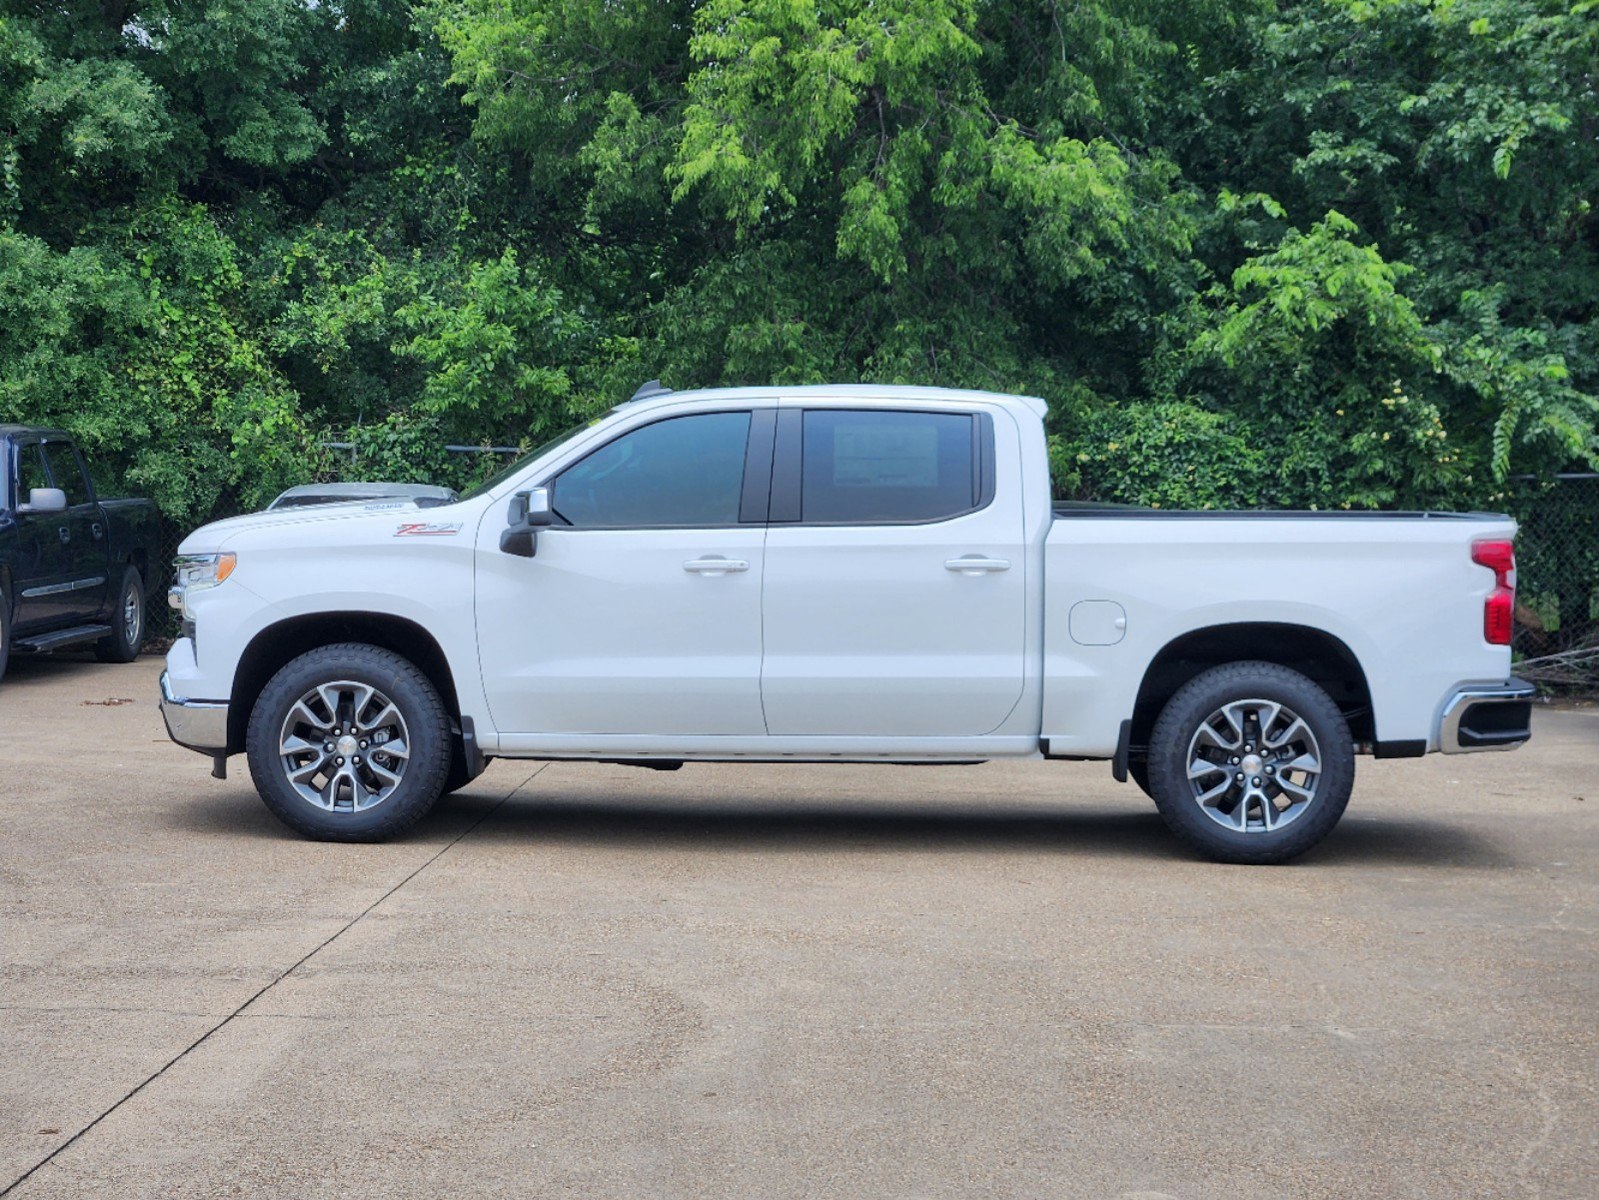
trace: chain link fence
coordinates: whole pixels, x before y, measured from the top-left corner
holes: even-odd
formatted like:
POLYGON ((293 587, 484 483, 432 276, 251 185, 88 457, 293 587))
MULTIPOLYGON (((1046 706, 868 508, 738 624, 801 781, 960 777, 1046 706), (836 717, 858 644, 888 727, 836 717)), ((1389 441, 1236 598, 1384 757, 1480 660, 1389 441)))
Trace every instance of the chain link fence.
POLYGON ((1518 479, 1507 507, 1520 524, 1517 542, 1517 626, 1514 644, 1518 657, 1517 672, 1552 691, 1599 691, 1599 473, 1572 473, 1546 480, 1518 479))

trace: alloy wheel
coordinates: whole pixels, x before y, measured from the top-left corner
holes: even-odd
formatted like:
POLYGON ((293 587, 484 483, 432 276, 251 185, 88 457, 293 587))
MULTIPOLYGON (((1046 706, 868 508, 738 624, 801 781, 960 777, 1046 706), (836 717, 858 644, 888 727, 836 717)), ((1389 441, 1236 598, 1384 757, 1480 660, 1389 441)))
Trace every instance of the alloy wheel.
POLYGON ((1313 805, 1322 771, 1320 746, 1309 724, 1289 707, 1276 701, 1254 698, 1229 702, 1216 709, 1195 729, 1187 751, 1187 779, 1192 799, 1210 819, 1235 832, 1268 834, 1300 818, 1313 805))
POLYGON ((352 680, 337 680, 312 687, 291 706, 280 730, 278 756, 286 780, 303 799, 324 810, 335 812, 360 812, 385 802, 399 787, 409 762, 410 742, 406 721, 391 699, 372 685, 352 680))

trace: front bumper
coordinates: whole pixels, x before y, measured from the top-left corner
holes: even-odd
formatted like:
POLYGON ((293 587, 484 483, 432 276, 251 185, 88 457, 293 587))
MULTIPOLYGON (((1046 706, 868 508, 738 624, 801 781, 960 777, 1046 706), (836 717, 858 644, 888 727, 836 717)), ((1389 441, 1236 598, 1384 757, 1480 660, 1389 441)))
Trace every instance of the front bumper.
POLYGON ((221 702, 191 700, 174 695, 168 672, 163 671, 160 677, 161 696, 160 707, 170 738, 179 745, 211 756, 226 755, 228 742, 229 704, 221 702))
POLYGON ((1491 750, 1512 750, 1530 739, 1531 702, 1536 693, 1534 686, 1521 679, 1512 678, 1503 684, 1467 686, 1456 691, 1444 705, 1439 725, 1439 750, 1449 754, 1491 750))

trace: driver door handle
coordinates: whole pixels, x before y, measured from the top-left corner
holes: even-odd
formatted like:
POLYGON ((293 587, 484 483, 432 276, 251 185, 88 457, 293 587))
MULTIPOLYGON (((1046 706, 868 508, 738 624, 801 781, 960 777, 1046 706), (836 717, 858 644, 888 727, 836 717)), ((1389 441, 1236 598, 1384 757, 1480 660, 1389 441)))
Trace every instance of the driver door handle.
POLYGON ((688 572, 711 576, 747 571, 750 565, 748 561, 739 559, 732 559, 716 556, 709 556, 683 562, 683 569, 688 572))
POLYGON ((1008 570, 1011 564, 1008 560, 971 555, 947 560, 944 565, 947 570, 969 576, 975 576, 993 572, 1000 572, 1008 570))
POLYGON ((70 529, 67 526, 63 525, 58 527, 58 537, 60 542, 64 545, 69 543, 71 539, 70 529))

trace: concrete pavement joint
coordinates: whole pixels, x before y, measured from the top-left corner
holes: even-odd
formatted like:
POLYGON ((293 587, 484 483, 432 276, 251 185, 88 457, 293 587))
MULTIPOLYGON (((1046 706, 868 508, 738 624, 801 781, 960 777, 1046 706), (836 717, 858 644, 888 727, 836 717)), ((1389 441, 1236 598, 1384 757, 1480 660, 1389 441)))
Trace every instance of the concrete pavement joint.
POLYGON ((348 931, 356 924, 480 827, 491 816, 551 764, 544 761, 465 829, 387 890, 339 929, 272 979, 157 1070, 148 1076, 0 1191, 0 1200, 7 1196, 102 1122, 250 1008, 255 1002, 348 931))

